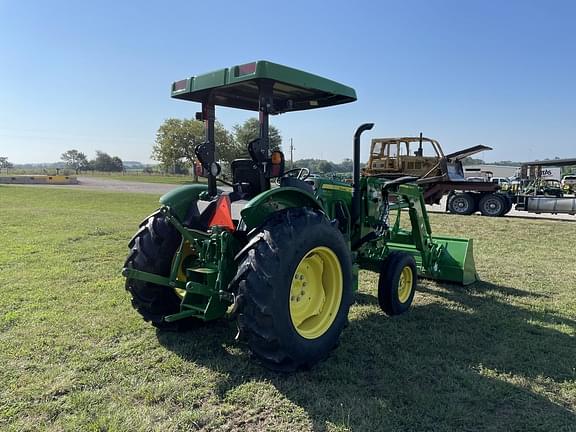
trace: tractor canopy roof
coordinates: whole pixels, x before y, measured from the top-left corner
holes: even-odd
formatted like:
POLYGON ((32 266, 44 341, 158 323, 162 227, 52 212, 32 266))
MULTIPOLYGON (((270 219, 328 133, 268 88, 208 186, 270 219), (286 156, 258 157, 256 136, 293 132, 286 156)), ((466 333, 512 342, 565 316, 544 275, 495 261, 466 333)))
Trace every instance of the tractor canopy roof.
POLYGON ((319 76, 268 61, 256 61, 254 62, 230 67, 178 81, 172 83, 171 96, 174 98, 199 102, 206 101, 211 93, 215 105, 258 111, 260 98, 260 85, 266 83, 273 84, 272 96, 274 105, 271 113, 276 114, 285 112, 319 108, 356 101, 356 91, 352 88, 319 76))

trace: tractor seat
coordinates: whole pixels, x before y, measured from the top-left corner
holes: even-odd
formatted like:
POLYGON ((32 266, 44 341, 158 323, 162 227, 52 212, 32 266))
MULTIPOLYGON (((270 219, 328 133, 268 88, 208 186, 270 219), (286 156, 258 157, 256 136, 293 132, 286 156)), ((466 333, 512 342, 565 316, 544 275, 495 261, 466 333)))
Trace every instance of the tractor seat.
POLYGON ((237 159, 231 162, 231 167, 232 177, 234 185, 234 192, 238 193, 240 199, 250 199, 263 192, 261 173, 257 168, 254 161, 251 159, 237 159))

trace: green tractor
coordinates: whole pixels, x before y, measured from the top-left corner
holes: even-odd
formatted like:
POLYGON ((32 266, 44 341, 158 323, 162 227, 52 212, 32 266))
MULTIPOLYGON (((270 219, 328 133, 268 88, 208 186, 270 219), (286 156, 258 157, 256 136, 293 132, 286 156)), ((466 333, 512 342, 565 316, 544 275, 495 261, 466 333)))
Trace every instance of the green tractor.
POLYGON ((172 83, 172 98, 202 103, 202 110, 195 117, 205 123, 205 142, 196 147, 195 152, 208 185, 187 185, 169 192, 160 199, 161 207, 141 223, 139 230, 129 243, 130 253, 122 270, 133 306, 145 319, 160 329, 178 329, 187 319, 208 321, 228 317, 236 317, 240 340, 245 340, 254 356, 270 369, 288 371, 307 368, 326 358, 337 345, 358 285, 359 268, 379 272, 378 301, 385 314, 395 315, 407 312, 413 300, 418 276, 464 284, 473 283, 476 277, 471 240, 433 236, 421 192, 409 176, 390 181, 376 177, 363 177, 360 173, 360 136, 374 124, 363 124, 355 131, 353 184, 326 178, 307 179, 309 173, 306 169, 285 170, 283 153, 269 149, 269 115, 331 106, 356 101, 355 89, 315 75, 266 61, 259 61, 223 69, 172 83), (249 158, 231 162, 232 182, 228 183, 218 178, 220 172, 214 136, 215 109, 217 105, 259 112, 260 135, 248 145, 249 158), (402 214, 409 218, 408 229, 400 224, 402 214), (217 188, 217 182, 224 184, 223 190, 217 188))

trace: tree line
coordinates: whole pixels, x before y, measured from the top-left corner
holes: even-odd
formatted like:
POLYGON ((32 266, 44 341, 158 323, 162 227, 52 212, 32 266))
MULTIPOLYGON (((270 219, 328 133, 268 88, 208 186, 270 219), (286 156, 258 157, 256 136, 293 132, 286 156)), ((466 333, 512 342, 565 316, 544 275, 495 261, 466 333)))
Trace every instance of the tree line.
MULTIPOLYGON (((151 158, 159 162, 163 172, 176 173, 185 173, 194 165, 196 158, 194 151, 195 146, 204 142, 204 126, 203 122, 191 119, 183 119, 171 118, 164 121, 158 130, 151 158)), ((223 166, 224 173, 233 159, 249 157, 247 150, 249 142, 259 136, 259 123, 257 118, 250 118, 243 123, 235 125, 230 132, 219 122, 215 121, 216 158, 223 166)), ((321 159, 301 159, 294 162, 294 167, 307 168, 314 173, 351 173, 353 168, 353 161, 348 158, 339 163, 321 159)), ((282 138, 280 133, 276 127, 269 125, 270 148, 275 149, 281 149, 282 138)))
MULTIPOLYGON (((178 174, 188 172, 196 163, 195 147, 205 141, 204 122, 192 119, 186 119, 168 118, 158 129, 151 157, 160 163, 161 169, 165 172, 178 174)), ((222 164, 224 172, 234 159, 248 157, 248 143, 259 136, 259 123, 257 118, 250 118, 242 124, 236 124, 230 132, 219 121, 215 122, 216 159, 222 164)), ((274 149, 281 148, 282 138, 277 128, 270 124, 269 131, 270 148, 274 149)))
MULTIPOLYGON (((205 141, 204 122, 192 119, 169 118, 164 121, 157 130, 154 144, 152 150, 151 158, 159 162, 159 167, 162 172, 176 174, 188 174, 196 161, 195 147, 205 141)), ((221 163, 224 173, 229 172, 229 164, 235 159, 249 157, 247 150, 249 142, 259 136, 259 123, 257 118, 250 118, 243 123, 234 125, 231 130, 227 130, 220 122, 215 121, 216 159, 221 163)), ((124 162, 117 156, 112 156, 102 151, 97 151, 94 159, 88 160, 86 154, 76 149, 65 151, 60 157, 67 168, 74 170, 77 174, 83 171, 124 172, 124 162)), ((314 173, 351 173, 353 169, 353 160, 348 158, 339 163, 321 159, 308 158, 295 161, 294 167, 307 168, 314 173)), ((275 149, 281 149, 282 138, 278 129, 270 124, 269 129, 270 148, 275 149)), ((468 157, 463 160, 465 165, 484 164, 484 160, 468 157)), ((8 169, 13 167, 6 157, 0 157, 0 169, 8 169)), ((520 165, 520 162, 506 161, 498 161, 491 164, 520 165)))
POLYGON ((326 160, 320 159, 301 159, 294 162, 294 166, 300 168, 308 168, 311 173, 351 173, 353 170, 353 163, 352 159, 347 158, 342 161, 343 162, 337 163, 326 160))
POLYGON ((65 163, 65 167, 75 170, 76 174, 84 171, 122 172, 124 170, 123 161, 117 156, 112 156, 102 151, 96 151, 96 155, 94 159, 88 160, 85 154, 75 149, 64 152, 61 156, 61 160, 65 163))

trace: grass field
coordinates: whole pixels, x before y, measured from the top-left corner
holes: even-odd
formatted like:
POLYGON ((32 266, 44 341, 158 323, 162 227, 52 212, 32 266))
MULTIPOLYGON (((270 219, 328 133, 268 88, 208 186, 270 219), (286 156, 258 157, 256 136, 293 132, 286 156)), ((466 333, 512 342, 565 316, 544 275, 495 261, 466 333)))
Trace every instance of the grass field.
POLYGON ((482 282, 466 288, 422 280, 411 312, 392 319, 380 313, 375 296, 376 275, 362 272, 360 289, 340 346, 328 360, 307 372, 286 376, 267 372, 252 361, 245 347, 234 342, 235 324, 225 321, 202 325, 184 334, 158 333, 133 311, 120 272, 129 240, 141 220, 156 207, 157 196, 138 194, 106 193, 0 186, 0 431, 67 430, 122 431, 216 430, 373 431, 381 430, 488 431, 576 431, 576 223, 431 215, 435 232, 474 237, 476 262, 482 282))

